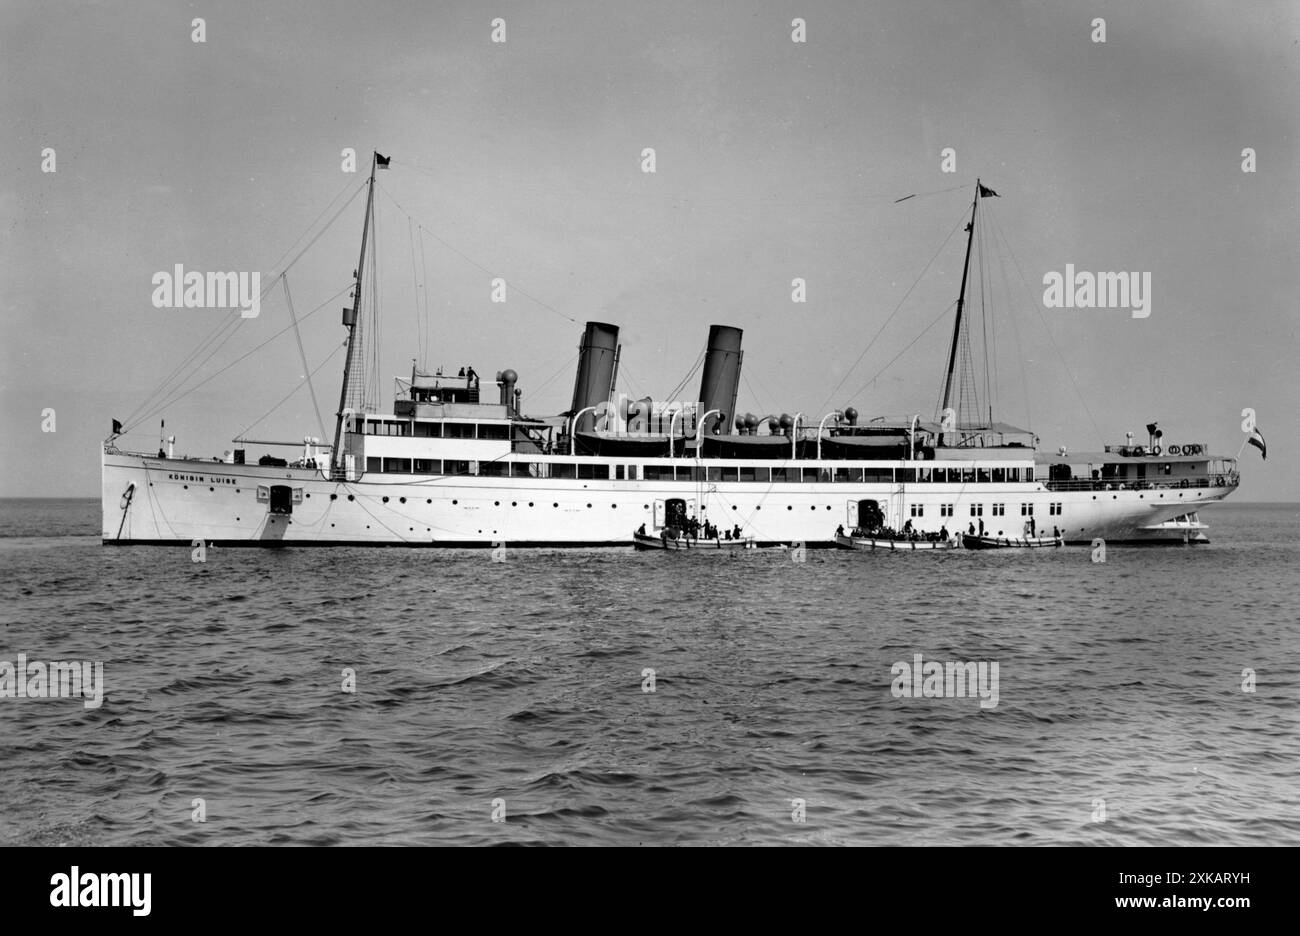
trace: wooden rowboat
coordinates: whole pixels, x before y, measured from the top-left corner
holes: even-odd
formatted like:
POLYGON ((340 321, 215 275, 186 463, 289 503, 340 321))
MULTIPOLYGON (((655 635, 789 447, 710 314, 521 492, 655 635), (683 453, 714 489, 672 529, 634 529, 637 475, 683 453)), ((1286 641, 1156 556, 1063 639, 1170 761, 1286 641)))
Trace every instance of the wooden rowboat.
POLYGON ((956 545, 956 540, 898 539, 882 537, 836 535, 835 542, 838 547, 845 549, 905 551, 944 550, 953 549, 956 545))
POLYGON ((633 546, 639 550, 738 549, 757 548, 754 538, 730 539, 714 539, 692 538, 681 535, 674 537, 664 537, 633 532, 633 546))
POLYGON ((1063 545, 1063 539, 1058 537, 1019 538, 980 536, 962 533, 962 545, 967 549, 979 550, 990 549, 1017 548, 1036 548, 1059 547, 1063 545))

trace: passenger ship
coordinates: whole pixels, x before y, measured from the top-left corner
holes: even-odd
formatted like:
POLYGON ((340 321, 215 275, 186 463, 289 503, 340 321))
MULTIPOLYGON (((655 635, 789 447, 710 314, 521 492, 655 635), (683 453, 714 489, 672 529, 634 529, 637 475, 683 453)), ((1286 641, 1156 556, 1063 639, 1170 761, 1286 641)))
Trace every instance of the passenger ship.
POLYGON ((119 450, 120 425, 105 441, 102 456, 102 537, 105 545, 209 543, 224 546, 629 546, 637 529, 653 535, 696 519, 760 545, 833 546, 837 528, 866 527, 868 517, 924 533, 977 531, 992 536, 1019 536, 1031 519, 1042 536, 1058 529, 1065 542, 1206 542, 1196 510, 1233 492, 1239 484, 1236 458, 1211 455, 1201 443, 1161 446, 1162 433, 1151 424, 1146 444, 1113 445, 1100 452, 1042 454, 1032 433, 991 420, 958 419, 963 383, 956 362, 966 360, 971 331, 963 317, 979 201, 995 193, 976 182, 969 233, 939 419, 861 419, 851 406, 819 417, 738 415, 736 408, 742 360, 740 328, 716 325, 709 330, 698 400, 661 402, 615 398, 619 347, 617 326, 589 321, 582 336, 572 405, 565 414, 538 419, 523 414, 517 372, 505 368, 488 381, 466 367, 454 375, 413 370, 388 412, 366 412, 353 405, 363 359, 360 311, 374 198, 376 155, 371 167, 353 305, 342 312, 348 340, 334 443, 307 436, 295 462, 266 457, 251 465, 238 448, 219 459, 176 458, 172 441, 154 454, 119 450))

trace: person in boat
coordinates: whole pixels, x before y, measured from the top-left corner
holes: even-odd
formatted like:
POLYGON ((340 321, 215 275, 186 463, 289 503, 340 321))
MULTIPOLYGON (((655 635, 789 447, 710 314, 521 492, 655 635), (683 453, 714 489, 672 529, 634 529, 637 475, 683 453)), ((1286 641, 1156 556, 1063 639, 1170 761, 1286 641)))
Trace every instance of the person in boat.
POLYGON ((844 535, 844 529, 842 524, 837 526, 835 533, 836 537, 840 537, 844 535))
POLYGON ((971 522, 968 529, 968 535, 974 536, 976 533, 975 523, 971 522))
POLYGON ((1032 515, 1029 519, 1029 532, 1031 538, 1036 537, 1036 523, 1035 519, 1032 515))
POLYGON ((985 529, 984 522, 981 517, 978 522, 978 536, 983 537, 985 533, 985 529))
POLYGON ((1053 537, 1056 541, 1061 539, 1061 535, 1058 527, 1054 526, 1053 529, 1053 537))
POLYGON ((939 538, 945 541, 949 539, 949 533, 945 525, 941 525, 941 528, 939 532, 939 538))
POLYGON ((737 523, 733 529, 733 540, 741 540, 741 529, 737 523))
POLYGON ((638 535, 642 535, 642 536, 646 535, 646 524, 643 522, 640 526, 637 531, 638 535))
POLYGON ((906 536, 911 536, 913 529, 913 527, 911 519, 907 519, 902 529, 902 533, 906 536))

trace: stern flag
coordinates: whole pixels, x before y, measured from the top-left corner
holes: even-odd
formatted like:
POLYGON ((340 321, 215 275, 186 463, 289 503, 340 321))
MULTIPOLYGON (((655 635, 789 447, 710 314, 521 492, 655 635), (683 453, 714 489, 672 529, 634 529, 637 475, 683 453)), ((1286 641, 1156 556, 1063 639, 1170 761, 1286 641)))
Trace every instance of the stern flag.
POLYGON ((979 187, 979 192, 980 196, 985 198, 990 197, 1000 197, 998 193, 987 187, 980 184, 979 187))
POLYGON ((112 419, 112 435, 120 435, 122 432, 122 423, 116 419, 112 419))
POLYGON ((376 167, 380 169, 389 169, 390 157, 387 157, 375 152, 376 167))
POLYGON ((1257 448, 1261 451, 1262 458, 1266 460, 1267 455, 1266 444, 1264 438, 1257 427, 1252 430, 1251 437, 1247 440, 1249 444, 1257 448))

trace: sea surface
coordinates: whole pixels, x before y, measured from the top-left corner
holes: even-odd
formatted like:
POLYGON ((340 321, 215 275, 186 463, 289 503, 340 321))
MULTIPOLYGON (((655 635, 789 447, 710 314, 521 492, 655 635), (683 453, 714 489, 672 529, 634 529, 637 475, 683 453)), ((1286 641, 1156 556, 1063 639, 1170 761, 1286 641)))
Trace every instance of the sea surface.
POLYGON ((1103 564, 1085 547, 1030 551, 872 554, 809 550, 802 563, 788 550, 635 554, 631 549, 508 552, 387 549, 211 550, 200 564, 187 548, 101 546, 95 501, 0 500, 0 661, 102 661, 106 694, 96 709, 77 699, 0 698, 0 845, 837 844, 1209 845, 1300 844, 1300 505, 1226 504, 1201 512, 1211 527, 1211 546, 1109 549, 1103 564), (894 697, 891 666, 923 661, 998 663, 997 706, 974 698, 894 697))

